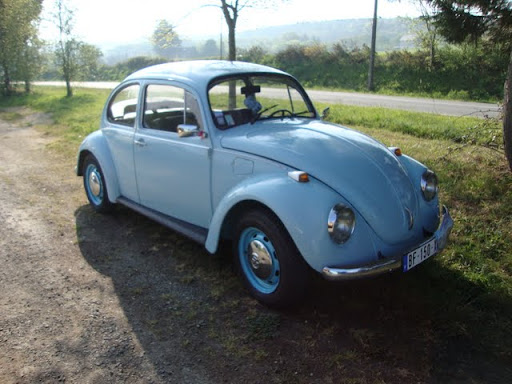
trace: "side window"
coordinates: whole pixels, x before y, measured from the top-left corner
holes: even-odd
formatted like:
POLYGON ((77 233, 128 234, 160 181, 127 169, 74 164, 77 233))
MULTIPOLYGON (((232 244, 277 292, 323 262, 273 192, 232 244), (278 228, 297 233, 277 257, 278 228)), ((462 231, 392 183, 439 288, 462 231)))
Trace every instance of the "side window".
POLYGON ((143 127, 171 132, 177 132, 178 125, 183 124, 195 125, 201 130, 202 124, 199 105, 196 99, 190 92, 178 87, 167 85, 152 84, 147 87, 145 97, 143 127))
POLYGON ((136 109, 140 85, 134 84, 124 88, 116 94, 110 103, 107 115, 108 119, 111 123, 134 127, 136 115, 136 109))

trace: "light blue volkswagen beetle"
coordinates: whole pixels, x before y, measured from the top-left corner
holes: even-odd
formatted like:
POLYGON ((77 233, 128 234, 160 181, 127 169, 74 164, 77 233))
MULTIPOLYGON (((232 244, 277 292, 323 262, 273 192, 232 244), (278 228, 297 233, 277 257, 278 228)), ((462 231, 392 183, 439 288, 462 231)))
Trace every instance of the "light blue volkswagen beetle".
POLYGON ((204 245, 209 252, 215 253, 222 238, 232 240, 236 264, 246 287, 257 300, 269 306, 289 305, 300 299, 304 293, 312 270, 331 280, 344 280, 375 275, 401 268, 405 272, 442 250, 446 245, 453 222, 446 207, 439 208, 437 175, 396 148, 388 148, 362 133, 323 121, 301 85, 291 75, 269 67, 247 63, 219 61, 195 61, 165 64, 146 68, 127 77, 111 94, 106 103, 101 120, 101 129, 87 136, 79 148, 77 175, 82 176, 87 197, 96 211, 105 213, 115 204, 122 204, 204 245))

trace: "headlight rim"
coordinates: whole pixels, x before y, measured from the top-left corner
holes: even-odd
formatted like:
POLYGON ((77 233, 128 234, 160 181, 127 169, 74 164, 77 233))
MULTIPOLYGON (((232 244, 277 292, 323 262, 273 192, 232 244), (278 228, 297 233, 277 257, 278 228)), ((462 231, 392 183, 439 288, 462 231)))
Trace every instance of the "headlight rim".
POLYGON ((342 203, 338 203, 332 207, 328 215, 327 230, 332 241, 340 245, 345 244, 349 240, 353 233, 355 229, 356 221, 356 216, 352 208, 342 203), (345 223, 344 227, 340 227, 339 223, 337 223, 341 220, 349 220, 345 223), (344 233, 339 233, 341 229, 344 233))
POLYGON ((420 185, 424 199, 428 202, 433 201, 438 194, 439 190, 438 176, 431 170, 427 169, 422 176, 420 185))

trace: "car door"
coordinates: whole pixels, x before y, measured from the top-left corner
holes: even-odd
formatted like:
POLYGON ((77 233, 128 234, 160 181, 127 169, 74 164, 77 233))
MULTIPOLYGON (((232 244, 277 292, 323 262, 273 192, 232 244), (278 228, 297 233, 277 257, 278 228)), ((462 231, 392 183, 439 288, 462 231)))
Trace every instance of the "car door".
POLYGON ((198 100, 192 93, 179 86, 156 83, 145 85, 141 127, 136 131, 134 141, 134 153, 137 182, 141 204, 149 208, 181 220, 206 228, 211 218, 210 179, 211 144, 205 133, 204 121, 198 100), (195 126, 198 131, 188 137, 179 137, 177 130, 180 124, 185 124, 189 129, 195 126))
POLYGON ((135 175, 133 151, 133 141, 137 122, 138 108, 138 102, 140 87, 139 83, 131 83, 121 88, 116 92, 112 96, 106 110, 106 116, 103 123, 103 133, 107 140, 116 171, 121 195, 138 203, 139 199, 135 175))

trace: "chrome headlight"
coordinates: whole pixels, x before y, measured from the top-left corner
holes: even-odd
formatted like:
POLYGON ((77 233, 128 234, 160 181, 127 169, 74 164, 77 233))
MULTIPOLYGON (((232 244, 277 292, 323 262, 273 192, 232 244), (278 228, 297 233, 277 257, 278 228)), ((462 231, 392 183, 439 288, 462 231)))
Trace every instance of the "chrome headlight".
POLYGON ((336 204, 331 210, 329 214, 328 221, 328 232, 331 238, 334 242, 338 244, 342 244, 346 242, 350 237, 354 231, 355 223, 355 215, 351 208, 348 207, 343 204, 336 204))
POLYGON ((426 201, 430 201, 435 198, 438 192, 438 180, 436 174, 430 170, 426 170, 422 176, 421 183, 421 189, 424 197, 426 201))

